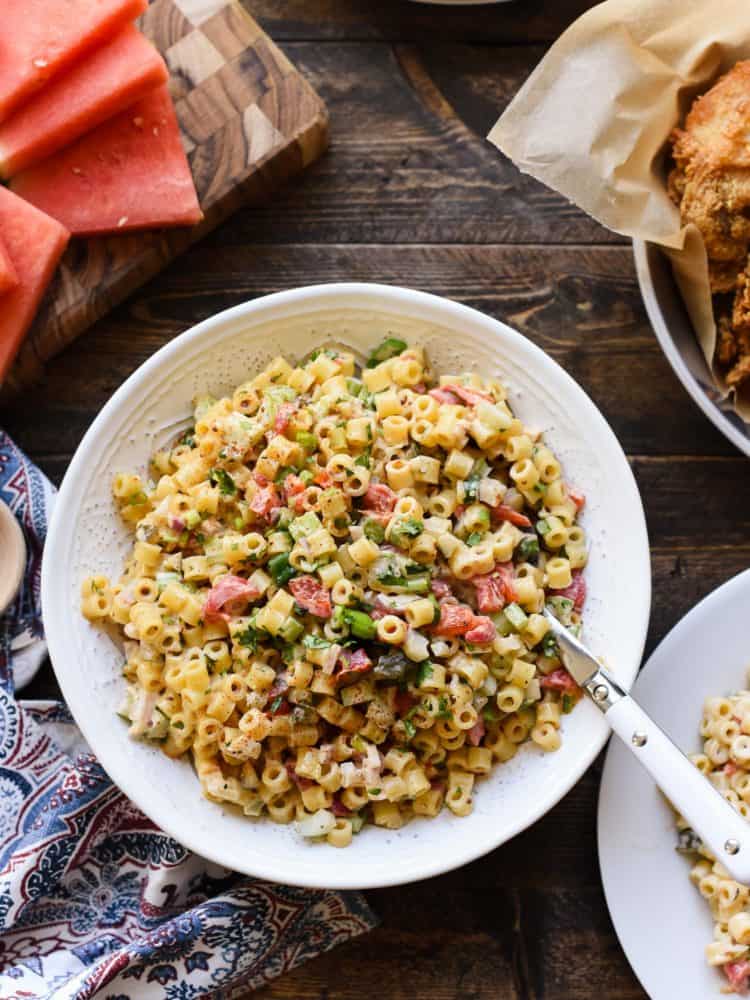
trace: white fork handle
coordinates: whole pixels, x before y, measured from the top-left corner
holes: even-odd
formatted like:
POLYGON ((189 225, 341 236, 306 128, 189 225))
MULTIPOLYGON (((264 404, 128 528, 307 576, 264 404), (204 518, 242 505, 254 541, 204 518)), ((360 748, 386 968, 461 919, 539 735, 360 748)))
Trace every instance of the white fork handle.
POLYGON ((750 884, 750 825, 723 797, 630 696, 626 696, 616 701, 605 713, 605 717, 616 734, 620 737, 650 774, 673 805, 688 822, 716 857, 740 883, 750 884))

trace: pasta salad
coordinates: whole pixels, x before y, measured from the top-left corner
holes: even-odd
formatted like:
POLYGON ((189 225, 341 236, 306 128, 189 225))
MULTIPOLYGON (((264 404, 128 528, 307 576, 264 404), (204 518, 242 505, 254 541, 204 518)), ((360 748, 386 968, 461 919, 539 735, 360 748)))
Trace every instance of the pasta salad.
POLYGON ((586 537, 577 520, 585 498, 564 482, 560 464, 540 436, 512 414, 502 383, 472 374, 433 376, 422 350, 389 336, 358 371, 352 353, 324 348, 296 367, 280 357, 225 398, 198 398, 192 427, 169 449, 153 454, 147 480, 125 472, 114 479, 113 496, 135 535, 132 553, 117 584, 97 575, 82 582, 82 611, 89 619, 116 623, 124 636, 126 699, 121 712, 132 736, 154 742, 170 757, 190 755, 206 797, 285 824, 295 820, 301 835, 345 847, 366 822, 395 830, 413 815, 433 817, 445 806, 459 817, 471 812, 475 782, 530 740, 545 752, 559 748, 561 716, 573 709, 581 691, 564 668, 542 612, 546 605, 564 624, 578 631, 585 594, 586 537))
MULTIPOLYGON (((705 947, 708 964, 721 968, 728 982, 724 992, 746 994, 750 983, 750 888, 735 881, 724 866, 718 862, 685 820, 678 816, 679 842, 678 850, 691 856, 695 862, 690 873, 691 880, 710 907, 714 922, 714 940, 705 947)), ((728 697, 712 697, 705 701, 700 731, 704 741, 703 752, 692 756, 691 760, 744 818, 750 818, 750 691, 743 691, 728 697)))

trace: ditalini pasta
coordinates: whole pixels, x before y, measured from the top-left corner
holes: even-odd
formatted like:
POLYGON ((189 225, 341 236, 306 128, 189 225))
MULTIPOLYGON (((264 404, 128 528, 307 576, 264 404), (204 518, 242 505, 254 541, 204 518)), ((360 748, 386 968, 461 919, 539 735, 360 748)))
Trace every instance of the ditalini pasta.
MULTIPOLYGON (((695 863, 690 873, 691 880, 710 907, 714 922, 714 940, 706 946, 706 958, 710 965, 720 967, 729 982, 725 992, 745 995, 750 984, 750 888, 735 881, 724 867, 714 857, 684 819, 678 815, 679 850, 694 858, 695 863)), ((705 701, 700 731, 704 741, 704 752, 692 756, 691 760, 734 807, 746 818, 750 819, 750 690, 726 697, 712 697, 705 701)))
POLYGON ((116 622, 124 634, 126 701, 121 712, 133 736, 155 742, 172 758, 190 754, 206 797, 282 823, 296 821, 302 835, 345 847, 366 821, 395 830, 412 815, 435 816, 445 806, 460 817, 471 811, 475 782, 529 740, 547 752, 559 748, 561 715, 571 710, 581 692, 561 664, 541 610, 547 606, 566 624, 577 630, 585 595, 586 537, 577 520, 584 498, 565 484, 559 462, 537 434, 512 415, 502 384, 470 375, 432 377, 422 350, 389 337, 357 375, 353 355, 334 348, 318 351, 296 368, 281 357, 226 398, 197 400, 193 425, 171 449, 153 455, 147 480, 130 473, 115 477, 113 495, 135 534, 133 551, 117 584, 95 575, 82 582, 82 611, 90 619, 116 622))

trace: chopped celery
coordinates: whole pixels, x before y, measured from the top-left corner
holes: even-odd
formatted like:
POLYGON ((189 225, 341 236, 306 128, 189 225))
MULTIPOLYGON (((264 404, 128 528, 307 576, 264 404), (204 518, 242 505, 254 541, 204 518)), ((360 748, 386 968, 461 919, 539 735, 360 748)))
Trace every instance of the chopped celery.
POLYGON ((516 548, 516 555, 520 561, 526 561, 539 555, 540 551, 538 538, 531 535, 525 535, 521 540, 516 548))
POLYGON ((504 612, 506 618, 514 630, 519 631, 525 628, 528 623, 528 617, 518 604, 512 603, 505 607, 504 612))
POLYGON ((344 608, 342 616, 344 621, 349 625, 352 634, 357 637, 365 640, 369 640, 374 638, 376 634, 376 625, 372 618, 363 612, 348 608, 344 608))
POLYGON ((317 446, 317 438, 313 433, 306 431, 298 431, 295 435, 296 442, 304 449, 307 451, 314 451, 317 446))
POLYGON ((304 537, 307 537, 322 527, 321 522, 313 511, 309 511, 303 515, 294 519, 289 526, 289 530, 293 538, 297 541, 304 537))
POLYGON ((552 596, 547 599, 547 608, 563 625, 568 626, 571 624, 571 615, 574 607, 574 603, 571 599, 560 596, 552 596))
POLYGON ((278 586, 282 587, 298 573, 290 563, 289 558, 289 553, 283 552, 273 556, 268 562, 267 569, 278 586))
POLYGON ((407 348, 406 342, 394 337, 388 337, 371 353, 366 364, 367 368, 372 368, 387 360, 400 354, 407 348))

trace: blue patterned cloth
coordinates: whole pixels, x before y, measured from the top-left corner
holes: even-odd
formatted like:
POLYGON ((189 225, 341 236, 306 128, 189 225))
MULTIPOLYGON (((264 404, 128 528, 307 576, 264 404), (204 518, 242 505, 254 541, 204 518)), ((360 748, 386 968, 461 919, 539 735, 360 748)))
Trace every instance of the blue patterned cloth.
POLYGON ((231 1000, 375 925, 375 917, 358 893, 304 890, 248 879, 199 858, 156 828, 111 782, 90 751, 63 704, 15 700, 13 674, 15 653, 43 640, 39 601, 39 568, 52 489, 44 477, 0 429, 0 496, 14 511, 25 532, 30 560, 22 592, 0 622, 0 997, 4 1000, 80 1000, 96 996, 105 1000, 191 1000, 198 997, 231 1000))

